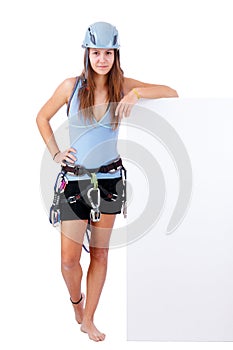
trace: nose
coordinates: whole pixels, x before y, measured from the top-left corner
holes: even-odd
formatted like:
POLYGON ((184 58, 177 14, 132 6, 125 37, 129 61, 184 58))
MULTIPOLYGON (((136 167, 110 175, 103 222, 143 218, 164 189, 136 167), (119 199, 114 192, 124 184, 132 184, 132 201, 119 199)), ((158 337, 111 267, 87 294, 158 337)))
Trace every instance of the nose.
POLYGON ((103 53, 102 51, 99 56, 99 61, 101 62, 105 62, 105 57, 106 59, 105 55, 104 51, 103 53))

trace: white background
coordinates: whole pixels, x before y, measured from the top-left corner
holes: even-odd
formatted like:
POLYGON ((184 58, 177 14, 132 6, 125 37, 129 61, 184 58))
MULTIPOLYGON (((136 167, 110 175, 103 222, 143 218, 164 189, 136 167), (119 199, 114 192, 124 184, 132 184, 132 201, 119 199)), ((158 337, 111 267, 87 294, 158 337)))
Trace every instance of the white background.
MULTIPOLYGON (((233 188, 232 184, 233 172, 232 162, 233 152, 232 134, 233 126, 233 99, 179 99, 143 101, 143 105, 155 111, 166 119, 174 128, 183 141, 191 162, 192 172, 192 195, 184 219, 170 235, 165 233, 175 207, 179 191, 178 171, 164 146, 158 147, 156 138, 149 140, 150 134, 144 137, 143 148, 154 150, 154 154, 160 165, 164 174, 166 186, 166 196, 163 213, 154 227, 141 239, 128 246, 127 253, 127 294, 128 340, 181 341, 233 341, 233 281, 231 277, 233 272, 233 219, 232 215, 233 197, 233 188)), ((158 189, 151 190, 154 178, 149 182, 150 196, 159 197, 158 189)), ((151 213, 148 218, 155 216, 155 207, 151 206, 151 213)), ((189 183, 187 173, 180 184, 189 183)), ((184 167, 179 166, 179 174, 185 173, 184 167)), ((132 183, 133 188, 137 188, 138 179, 132 183)), ((153 175, 157 182, 158 175, 153 175)), ((130 206, 129 217, 132 210, 130 206)), ((179 153, 176 149, 175 156, 179 153)))
MULTIPOLYGON (((124 248, 111 251, 109 265, 109 274, 96 317, 96 322, 100 329, 107 333, 106 342, 99 344, 93 343, 80 333, 74 321, 66 290, 60 274, 59 234, 50 227, 40 197, 39 171, 44 146, 35 125, 35 117, 40 107, 50 96, 58 84, 66 78, 81 73, 84 53, 80 47, 87 26, 93 22, 103 20, 115 24, 119 30, 121 41, 121 60, 125 75, 144 81, 170 85, 176 89, 181 97, 232 97, 233 72, 232 67, 233 55, 231 47, 233 27, 231 15, 230 0, 213 1, 208 0, 176 1, 169 0, 119 1, 56 1, 48 0, 32 1, 28 0, 1 2, 0 8, 1 58, 0 74, 1 94, 1 146, 2 172, 1 176, 2 190, 2 241, 0 246, 1 272, 1 341, 4 349, 14 349, 18 347, 26 349, 53 349, 63 347, 71 349, 90 349, 94 348, 109 349, 117 349, 123 346, 127 349, 161 349, 186 348, 188 344, 130 342, 126 342, 126 252, 124 248)), ((232 345, 228 343, 189 343, 189 349, 224 349, 232 345)), ((65 118, 65 110, 58 112, 57 125, 65 118)), ((84 257, 84 269, 87 261, 84 257)))

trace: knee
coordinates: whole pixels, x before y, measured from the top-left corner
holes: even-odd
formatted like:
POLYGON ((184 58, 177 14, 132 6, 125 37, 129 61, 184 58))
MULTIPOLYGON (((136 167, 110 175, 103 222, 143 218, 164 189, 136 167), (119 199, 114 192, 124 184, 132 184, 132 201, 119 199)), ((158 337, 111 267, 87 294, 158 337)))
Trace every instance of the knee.
POLYGON ((103 263, 103 264, 107 262, 108 258, 108 248, 102 248, 90 247, 90 255, 91 259, 96 261, 97 262, 103 263))
POLYGON ((61 259, 61 268, 64 270, 69 270, 75 267, 76 267, 76 266, 79 262, 75 256, 67 254, 62 254, 61 259))

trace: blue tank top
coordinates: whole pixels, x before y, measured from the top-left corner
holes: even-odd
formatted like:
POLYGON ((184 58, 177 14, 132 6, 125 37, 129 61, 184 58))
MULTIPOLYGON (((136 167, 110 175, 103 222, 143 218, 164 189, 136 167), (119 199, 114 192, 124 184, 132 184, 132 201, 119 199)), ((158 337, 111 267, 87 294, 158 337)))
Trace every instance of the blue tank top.
MULTIPOLYGON (((111 115, 109 107, 98 123, 94 117, 93 120, 86 119, 79 110, 79 105, 78 92, 81 85, 81 79, 77 79, 74 89, 68 104, 67 115, 68 115, 69 125, 70 147, 73 147, 76 151, 75 157, 77 158, 76 163, 77 165, 81 165, 88 169, 89 168, 98 168, 102 165, 106 165, 111 163, 115 160, 120 157, 117 148, 117 143, 119 131, 119 127, 115 130, 112 129, 111 122, 111 115)), ((97 178, 101 179, 121 177, 120 170, 113 173, 97 173, 97 178)), ((90 178, 87 174, 80 176, 76 176, 68 174, 67 175, 69 181, 75 180, 90 179, 90 178)))

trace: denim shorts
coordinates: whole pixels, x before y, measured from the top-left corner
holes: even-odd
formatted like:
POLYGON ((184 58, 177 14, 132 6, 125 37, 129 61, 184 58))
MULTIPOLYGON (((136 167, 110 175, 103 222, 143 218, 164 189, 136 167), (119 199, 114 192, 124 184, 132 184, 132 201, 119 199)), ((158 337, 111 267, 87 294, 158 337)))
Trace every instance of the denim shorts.
MULTIPOLYGON (((89 199, 87 195, 87 191, 93 186, 90 180, 77 180, 73 181, 69 181, 66 187, 64 192, 61 197, 60 205, 60 209, 61 221, 72 220, 87 220, 90 218, 90 214, 92 207, 89 199), (71 200, 75 195, 75 201, 71 200)), ((98 187, 100 191, 100 204, 99 209, 102 214, 120 214, 121 212, 123 201, 123 194, 124 188, 122 178, 118 177, 119 178, 98 179, 98 187)))

